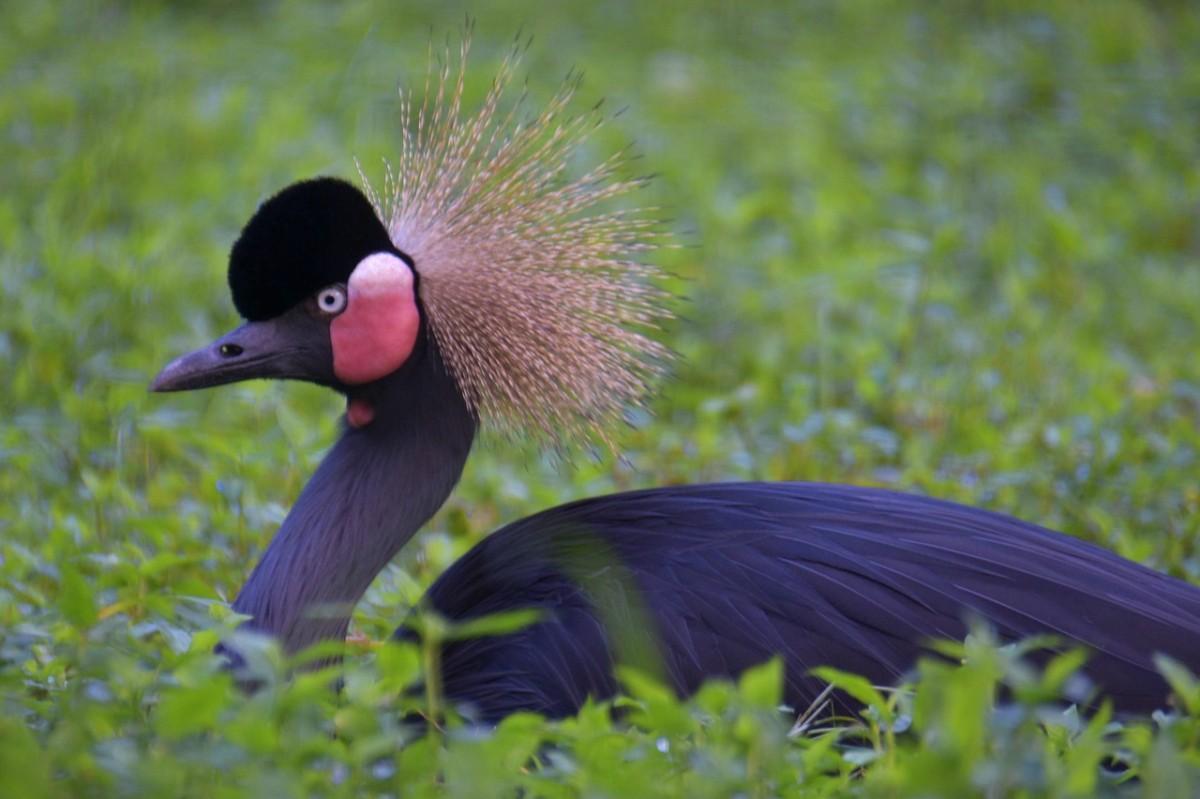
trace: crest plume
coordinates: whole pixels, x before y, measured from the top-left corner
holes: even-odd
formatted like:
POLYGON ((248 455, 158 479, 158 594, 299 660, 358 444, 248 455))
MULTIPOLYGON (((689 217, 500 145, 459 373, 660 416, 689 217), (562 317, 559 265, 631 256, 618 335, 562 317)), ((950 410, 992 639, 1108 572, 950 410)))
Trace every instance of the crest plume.
POLYGON ((469 37, 465 36, 454 69, 449 52, 436 75, 431 65, 421 102, 402 90, 401 118, 403 137, 399 163, 387 167, 382 194, 367 189, 396 246, 413 257, 420 278, 419 291, 435 341, 470 407, 486 424, 505 433, 558 443, 595 436, 604 440, 626 406, 640 404, 669 358, 669 351, 651 336, 667 317, 667 293, 656 285, 660 270, 637 257, 659 246, 662 235, 647 210, 603 210, 605 203, 644 184, 644 179, 624 179, 619 175, 629 159, 625 151, 606 158, 579 177, 569 177, 568 168, 589 136, 606 120, 598 107, 579 114, 569 110, 579 80, 569 77, 543 111, 527 114, 524 93, 505 111, 503 107, 522 50, 516 47, 505 60, 478 110, 469 115, 463 108, 469 37))

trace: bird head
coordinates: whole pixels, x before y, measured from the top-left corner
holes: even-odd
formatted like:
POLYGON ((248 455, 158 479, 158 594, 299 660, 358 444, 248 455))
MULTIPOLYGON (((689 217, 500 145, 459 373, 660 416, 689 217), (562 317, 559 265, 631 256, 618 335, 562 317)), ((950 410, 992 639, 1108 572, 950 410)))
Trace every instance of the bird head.
POLYGON ((578 115, 568 111, 578 81, 570 79, 544 109, 529 115, 522 100, 505 110, 504 96, 520 53, 507 58, 477 112, 463 112, 467 49, 464 42, 456 73, 446 64, 422 102, 402 94, 399 164, 388 165, 381 193, 329 177, 292 184, 265 202, 250 219, 230 252, 229 281, 235 307, 247 321, 228 335, 167 365, 151 387, 160 391, 188 390, 259 377, 304 379, 338 389, 351 396, 347 419, 354 427, 371 423, 374 409, 354 406, 355 392, 398 371, 426 341, 435 348, 472 414, 498 431, 559 443, 575 438, 602 438, 628 405, 640 403, 670 355, 653 335, 669 313, 657 270, 638 257, 659 245, 656 223, 642 209, 604 210, 605 203, 642 185, 645 180, 620 178, 628 153, 616 153, 577 178, 566 178, 590 135, 606 120, 598 106, 578 115))
MULTIPOLYGON (((302 379, 348 392, 391 375, 407 361, 417 342, 421 324, 413 259, 395 247, 369 199, 353 185, 335 178, 319 178, 295 183, 264 202, 245 226, 230 253, 228 278, 234 305, 247 321, 227 335, 168 364, 151 385, 154 391, 179 391, 213 386, 254 378, 302 379)), ((369 424, 372 408, 351 401, 347 418, 353 427, 369 424)))

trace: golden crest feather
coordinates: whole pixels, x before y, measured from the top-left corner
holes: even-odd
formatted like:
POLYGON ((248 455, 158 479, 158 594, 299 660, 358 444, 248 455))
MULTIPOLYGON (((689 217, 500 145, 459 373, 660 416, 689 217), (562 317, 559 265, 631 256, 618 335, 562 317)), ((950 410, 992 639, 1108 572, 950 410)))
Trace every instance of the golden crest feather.
POLYGON ((597 107, 575 115, 569 109, 579 81, 569 78, 541 112, 525 115, 524 93, 508 110, 502 110, 521 53, 518 47, 506 58, 477 112, 466 114, 463 108, 469 41, 465 36, 454 71, 448 54, 438 75, 431 67, 421 102, 401 91, 402 146, 398 164, 388 166, 381 195, 364 183, 395 245, 415 259, 421 300, 440 353, 473 411, 486 425, 508 434, 526 434, 554 444, 594 436, 604 440, 627 406, 641 404, 671 355, 652 335, 669 316, 667 293, 657 285, 661 270, 637 258, 661 245, 662 234, 647 209, 604 211, 597 207, 644 184, 644 180, 619 177, 629 158, 623 151, 603 160, 579 177, 568 177, 568 167, 592 132, 606 120, 597 107))

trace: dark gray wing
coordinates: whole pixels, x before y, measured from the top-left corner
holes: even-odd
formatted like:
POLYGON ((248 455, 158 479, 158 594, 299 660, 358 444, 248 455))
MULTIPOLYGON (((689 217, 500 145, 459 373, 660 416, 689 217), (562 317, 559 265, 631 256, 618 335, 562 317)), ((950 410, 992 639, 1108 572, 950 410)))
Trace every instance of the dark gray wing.
POLYGON ((865 488, 796 483, 732 483, 664 488, 595 498, 555 508, 511 524, 481 542, 434 584, 426 600, 446 617, 465 619, 516 607, 542 607, 545 620, 517 633, 452 644, 444 652, 445 685, 450 697, 473 704, 489 719, 523 708, 558 716, 572 712, 588 696, 608 697, 616 688, 610 672, 615 655, 659 670, 684 695, 710 677, 733 676, 779 652, 787 663, 787 701, 805 707, 822 687, 807 671, 828 664, 887 685, 911 667, 932 637, 962 638, 970 614, 986 619, 1007 640, 1048 632, 1093 649, 1086 671, 1122 711, 1143 712, 1162 706, 1168 689, 1153 667, 1152 655, 1161 651, 1200 669, 1200 590, 1073 538, 993 513, 917 496, 865 488))

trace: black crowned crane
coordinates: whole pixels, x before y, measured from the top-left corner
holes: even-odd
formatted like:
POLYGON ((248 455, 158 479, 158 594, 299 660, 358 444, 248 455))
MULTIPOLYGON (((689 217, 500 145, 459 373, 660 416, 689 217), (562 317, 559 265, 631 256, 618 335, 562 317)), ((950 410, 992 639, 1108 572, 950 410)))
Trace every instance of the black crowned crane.
MULTIPOLYGON (((562 177, 598 118, 568 115, 569 86, 531 120, 498 111, 513 65, 508 62, 475 116, 462 112, 465 54, 457 76, 443 70, 430 100, 403 104, 405 133, 399 162, 380 194, 329 177, 294 183, 260 205, 231 249, 228 277, 234 304, 247 322, 214 343, 168 364, 153 384, 157 391, 187 390, 255 378, 306 379, 346 396, 345 429, 302 492, 233 605, 253 629, 276 637, 289 652, 346 635, 351 610, 376 575, 442 505, 458 480, 481 424, 557 442, 577 435, 605 437, 625 407, 643 398, 667 354, 652 336, 666 313, 654 270, 638 257, 655 243, 645 214, 601 213, 595 205, 637 185, 618 178, 619 155, 574 181, 562 177)), ((618 690, 612 670, 630 636, 647 646, 669 684, 686 696, 708 678, 730 677, 777 654, 786 662, 786 701, 806 707, 823 688, 809 670, 827 664, 888 684, 902 677, 936 637, 962 638, 970 617, 985 619, 1005 640, 1046 633, 1091 650, 1085 672, 1121 712, 1147 712, 1166 704, 1169 690, 1152 663, 1156 652, 1200 668, 1200 590, 1074 538, 988 511, 876 488, 804 483, 730 483, 665 487, 579 500, 511 523, 480 542, 433 584, 423 603, 453 621, 515 609, 538 608, 539 620, 520 631, 447 644, 442 656, 445 695, 489 722, 521 709, 560 717, 618 690)))

